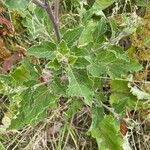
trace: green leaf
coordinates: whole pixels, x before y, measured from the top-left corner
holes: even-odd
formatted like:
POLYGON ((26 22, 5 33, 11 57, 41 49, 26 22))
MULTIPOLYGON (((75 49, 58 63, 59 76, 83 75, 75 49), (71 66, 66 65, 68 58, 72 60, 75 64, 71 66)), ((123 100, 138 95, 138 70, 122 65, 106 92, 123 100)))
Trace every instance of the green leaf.
POLYGON ((13 79, 11 76, 7 75, 0 74, 0 82, 3 83, 8 83, 8 84, 12 83, 13 79))
POLYGON ((26 67, 22 65, 20 66, 19 67, 15 69, 15 71, 11 73, 11 75, 16 81, 20 83, 20 84, 29 80, 31 80, 32 76, 31 77, 30 73, 27 68, 24 68, 26 67))
POLYGON ((106 150, 104 149, 117 150, 121 150, 122 148, 123 141, 121 136, 120 133, 119 129, 120 129, 119 123, 115 120, 114 120, 112 116, 107 116, 98 124, 97 128, 96 128, 92 130, 91 131, 92 136, 99 142, 101 142, 97 145, 99 146, 99 150, 103 149, 106 150))
POLYGON ((39 45, 35 45, 27 49, 27 54, 32 55, 39 58, 47 58, 51 59, 54 58, 55 54, 56 46, 54 43, 46 41, 42 41, 39 45))
POLYGON ((9 8, 14 9, 26 9, 28 5, 31 0, 4 0, 5 3, 9 8))
POLYGON ((76 46, 71 49, 71 51, 75 53, 76 56, 81 56, 81 57, 89 55, 91 50, 92 44, 90 43, 89 45, 79 46, 81 47, 76 47, 76 46), (91 45, 90 46, 90 44, 91 44, 91 45), (89 47, 88 48, 88 46, 89 46, 89 47))
POLYGON ((124 59, 122 60, 129 62, 130 61, 128 56, 126 52, 125 52, 123 48, 116 45, 112 45, 108 47, 109 51, 110 51, 115 54, 116 58, 120 59, 124 59))
POLYGON ((68 66, 67 73, 69 81, 68 91, 67 89, 67 91, 69 96, 71 96, 84 97, 85 99, 85 103, 89 105, 93 104, 92 103, 93 95, 94 95, 93 86, 93 82, 92 80, 88 78, 86 70, 76 69, 74 69, 70 66, 68 66))
POLYGON ((55 59, 51 61, 46 64, 46 68, 54 69, 55 70, 59 70, 61 66, 57 59, 55 57, 55 59))
POLYGON ((97 26, 95 29, 94 33, 93 34, 93 38, 94 42, 98 43, 102 43, 104 40, 104 34, 106 31, 106 22, 104 18, 102 17, 97 26))
POLYGON ((81 26, 81 27, 76 28, 74 29, 70 29, 64 34, 62 39, 67 43, 69 47, 73 46, 74 43, 78 41, 84 29, 85 28, 81 26))
POLYGON ((58 47, 58 51, 62 54, 64 55, 70 52, 70 50, 67 45, 67 43, 63 40, 62 40, 59 45, 58 47))
POLYGON ((94 63, 93 61, 87 68, 89 73, 94 77, 99 77, 103 74, 105 73, 105 66, 101 66, 103 65, 99 66, 101 65, 94 63))
POLYGON ((131 94, 133 93, 131 93, 129 88, 128 87, 128 81, 114 80, 112 80, 111 83, 111 93, 110 100, 111 106, 112 104, 116 112, 120 113, 124 113, 122 112, 126 109, 123 109, 127 107, 133 108, 135 105, 137 101, 136 97, 131 94))
POLYGON ((125 60, 119 59, 121 58, 116 58, 115 53, 110 51, 104 50, 100 50, 102 51, 99 51, 96 57, 92 58, 94 60, 88 68, 89 74, 90 72, 92 76, 100 77, 97 75, 100 75, 104 73, 105 72, 107 72, 110 77, 113 78, 119 78, 123 76, 127 76, 129 72, 133 72, 138 71, 142 69, 142 66, 135 60, 129 60, 128 62, 125 60))
POLYGON ((59 74, 59 77, 55 76, 55 79, 54 77, 52 84, 51 82, 49 88, 51 89, 53 94, 59 96, 59 97, 62 96, 66 97, 67 94, 66 93, 68 84, 68 80, 66 75, 65 74, 61 74, 61 77, 59 74))
POLYGON ((94 5, 96 5, 94 6, 100 9, 98 10, 103 10, 113 4, 116 0, 96 0, 94 5))
POLYGON ((109 21, 109 22, 111 29, 111 37, 112 39, 116 37, 117 29, 117 23, 115 19, 114 18, 110 18, 109 21))
POLYGON ((0 141, 0 150, 6 150, 2 143, 0 141))
POLYGON ((90 132, 98 127, 100 122, 103 120, 104 116, 104 111, 102 107, 93 107, 91 108, 92 118, 92 122, 90 128, 88 132, 90 132))
POLYGON ((33 90, 29 88, 23 92, 22 93, 20 96, 20 97, 22 100, 19 105, 20 105, 18 113, 17 113, 15 118, 11 121, 10 129, 20 129, 24 127, 26 125, 31 125, 39 121, 44 119, 46 115, 46 111, 48 107, 52 107, 51 108, 55 107, 55 97, 45 86, 41 86, 34 90, 33 90))
POLYGON ((71 102, 71 103, 68 108, 69 108, 66 112, 64 117, 66 121, 67 120, 69 119, 74 115, 81 109, 83 105, 82 101, 81 101, 77 99, 73 99, 71 102))
POLYGON ((73 66, 75 67, 73 68, 82 69, 86 69, 87 67, 90 63, 85 57, 78 57, 76 61, 73 66))
POLYGON ((109 71, 108 71, 111 78, 118 78, 116 77, 120 78, 122 75, 122 77, 126 77, 129 73, 129 72, 133 73, 134 72, 140 71, 142 69, 142 65, 140 64, 135 60, 131 60, 128 62, 120 60, 116 61, 116 62, 111 64, 109 67, 109 71))
POLYGON ((95 28, 97 24, 97 22, 92 20, 90 20, 85 26, 85 28, 81 35, 80 39, 79 40, 79 45, 83 45, 87 44, 91 42, 93 42, 93 33, 95 28))
POLYGON ((68 58, 68 62, 69 64, 73 64, 77 61, 77 57, 73 55, 69 55, 68 58))
MULTIPOLYGON (((39 7, 32 3, 30 3, 28 7, 28 10, 26 11, 22 11, 21 14, 21 24, 25 27, 28 32, 28 38, 33 41, 37 39, 37 38, 41 40, 47 40, 45 39, 49 40, 51 38, 49 33, 53 32, 53 29, 51 24, 50 24, 48 16, 46 12, 43 8, 39 7)), ((19 30, 22 30, 22 26, 21 29, 19 30)))
POLYGON ((40 71, 39 69, 38 71, 38 67, 32 64, 27 60, 25 59, 22 63, 22 65, 21 65, 14 70, 11 74, 11 78, 12 76, 18 84, 21 84, 30 80, 37 80, 41 72, 40 71))

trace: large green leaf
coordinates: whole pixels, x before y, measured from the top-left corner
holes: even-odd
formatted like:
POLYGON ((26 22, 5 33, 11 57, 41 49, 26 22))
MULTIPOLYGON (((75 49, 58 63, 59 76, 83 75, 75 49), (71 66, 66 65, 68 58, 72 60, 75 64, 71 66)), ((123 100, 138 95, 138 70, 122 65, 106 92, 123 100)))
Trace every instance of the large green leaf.
POLYGON ((28 68, 24 68, 26 67, 22 65, 20 66, 19 67, 15 69, 15 71, 11 73, 11 75, 16 81, 20 83, 20 84, 29 80, 31 80, 32 77, 27 69, 28 68))
POLYGON ((27 8, 28 5, 31 0, 4 0, 5 4, 8 6, 10 7, 8 8, 17 9, 23 9, 27 8))
POLYGON ((41 86, 36 89, 37 90, 31 90, 33 89, 29 88, 23 92, 22 92, 20 96, 21 100, 19 110, 15 117, 14 118, 11 122, 10 129, 19 129, 25 126, 26 125, 31 125, 35 123, 40 120, 42 120, 44 119, 46 115, 46 111, 48 107, 52 107, 52 109, 55 105, 55 98, 53 94, 44 86, 41 86))
POLYGON ((70 66, 69 66, 67 70, 68 80, 69 78, 68 94, 70 96, 84 97, 85 99, 86 104, 90 105, 92 104, 93 94, 94 94, 93 87, 93 82, 92 80, 88 78, 86 70, 79 69, 75 69, 70 66))
POLYGON ((42 41, 39 45, 35 45, 31 47, 28 49, 27 50, 27 54, 32 55, 39 58, 47 58, 51 59, 54 58, 55 54, 56 46, 54 43, 46 41, 42 41))
POLYGON ((120 132, 119 129, 119 125, 115 119, 114 120, 112 116, 107 116, 102 120, 101 120, 95 129, 94 127, 92 131, 91 129, 91 133, 94 138, 96 138, 97 142, 98 142, 99 150, 103 150, 107 149, 112 150, 121 150, 122 148, 123 141, 120 134, 118 133, 120 132))

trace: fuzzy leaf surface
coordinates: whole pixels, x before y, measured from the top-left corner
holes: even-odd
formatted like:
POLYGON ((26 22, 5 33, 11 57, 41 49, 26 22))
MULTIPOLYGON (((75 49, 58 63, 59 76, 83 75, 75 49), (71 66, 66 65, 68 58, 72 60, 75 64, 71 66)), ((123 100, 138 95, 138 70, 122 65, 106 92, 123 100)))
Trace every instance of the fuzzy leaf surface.
POLYGON ((69 96, 71 96, 84 97, 85 99, 85 103, 89 105, 93 104, 92 103, 93 95, 94 95, 93 86, 93 82, 90 78, 89 80, 86 70, 80 69, 75 69, 70 66, 69 66, 67 70, 68 77, 69 81, 68 91, 67 91, 69 96))
POLYGON ((25 126, 30 124, 31 125, 38 121, 43 120, 46 115, 46 111, 48 107, 54 107, 55 105, 55 96, 44 86, 40 86, 42 87, 39 87, 35 90, 33 90, 29 88, 23 92, 22 93, 20 96, 21 100, 18 114, 16 114, 16 118, 11 121, 10 129, 19 129, 25 126))
POLYGON ((78 27, 74 29, 69 29, 65 34, 64 32, 63 39, 68 45, 70 48, 77 40, 78 42, 78 40, 80 37, 84 29, 84 27, 78 27))
POLYGON ((54 57, 54 53, 56 49, 56 45, 54 43, 46 41, 42 41, 39 45, 35 45, 33 46, 28 49, 27 50, 27 54, 32 55, 39 58, 53 58, 54 57))
POLYGON ((116 57, 114 53, 110 51, 105 50, 103 50, 99 52, 93 62, 89 67, 88 65, 88 70, 93 76, 97 76, 98 77, 106 72, 107 72, 110 77, 113 78, 119 78, 123 76, 127 76, 128 74, 128 72, 132 72, 141 70, 142 68, 142 67, 137 61, 133 60, 128 61, 128 62, 124 60, 117 58, 116 57))
POLYGON ((97 139, 98 142, 101 142, 97 144, 99 145, 99 150, 103 149, 120 150, 122 149, 122 145, 123 141, 121 137, 121 135, 119 135, 119 125, 115 119, 111 116, 105 116, 105 118, 100 121, 97 127, 98 128, 96 128, 92 130, 91 131, 92 136, 97 139))

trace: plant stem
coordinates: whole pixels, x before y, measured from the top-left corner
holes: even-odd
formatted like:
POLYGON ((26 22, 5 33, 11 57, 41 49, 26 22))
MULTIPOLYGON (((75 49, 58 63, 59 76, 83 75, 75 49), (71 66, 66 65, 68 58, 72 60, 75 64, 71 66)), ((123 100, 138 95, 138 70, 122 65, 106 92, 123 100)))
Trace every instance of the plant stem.
POLYGON ((59 12, 60 0, 55 0, 54 7, 55 19, 58 26, 59 24, 59 12))
POLYGON ((45 0, 45 4, 46 8, 45 8, 48 14, 49 18, 52 22, 55 32, 57 38, 58 44, 60 42, 61 38, 61 37, 58 25, 54 16, 52 10, 48 1, 49 0, 45 0))
MULTIPOLYGON (((32 2, 46 10, 47 13, 51 22, 52 22, 54 30, 56 35, 57 41, 59 43, 61 39, 61 35, 59 29, 59 25, 56 18, 53 13, 52 9, 48 1, 49 0, 45 0, 45 2, 43 2, 39 0, 32 0, 32 2)), ((60 9, 58 8, 57 8, 58 10, 60 9)))
POLYGON ((39 0, 32 0, 33 3, 45 9, 45 6, 43 2, 39 0))

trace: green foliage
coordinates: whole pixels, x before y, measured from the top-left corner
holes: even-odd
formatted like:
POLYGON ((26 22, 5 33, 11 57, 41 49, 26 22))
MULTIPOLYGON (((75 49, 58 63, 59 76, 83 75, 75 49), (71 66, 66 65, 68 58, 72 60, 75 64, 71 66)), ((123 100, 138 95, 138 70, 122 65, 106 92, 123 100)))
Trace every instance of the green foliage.
POLYGON ((116 0, 96 0, 95 3, 95 7, 96 7, 101 10, 103 10, 113 4, 116 0))
POLYGON ((106 31, 106 22, 104 18, 102 17, 99 22, 93 34, 93 38, 94 42, 99 43, 103 42, 104 38, 104 35, 106 31))
POLYGON ((67 74, 69 79, 69 82, 68 91, 67 91, 69 96, 80 96, 85 98, 85 103, 89 105, 93 104, 92 103, 92 99, 94 94, 93 89, 93 82, 90 78, 89 80, 86 70, 75 69, 70 66, 69 66, 67 70, 67 74))
POLYGON ((100 50, 102 51, 97 52, 97 56, 92 59, 94 60, 88 68, 89 72, 90 73, 94 76, 98 77, 106 72, 107 72, 110 77, 113 78, 120 78, 127 75, 129 71, 131 72, 138 71, 143 68, 139 65, 139 63, 134 60, 128 60, 130 61, 122 60, 121 57, 117 58, 114 53, 115 52, 104 50, 100 50))
POLYGON ((74 42, 78 41, 79 38, 82 33, 82 32, 84 28, 85 27, 79 27, 77 28, 68 30, 63 36, 64 41, 65 40, 69 47, 73 45, 74 43, 74 42))
POLYGON ((1 150, 5 150, 5 148, 1 142, 0 143, 0 148, 1 150))
POLYGON ((124 113, 126 107, 127 108, 131 108, 135 107, 136 99, 136 97, 131 94, 133 93, 130 93, 130 89, 128 87, 128 81, 114 80, 112 80, 111 83, 111 93, 110 100, 111 106, 112 104, 115 110, 118 114, 124 113))
POLYGON ((99 144, 98 143, 99 149, 99 150, 104 149, 119 150, 123 149, 121 148, 122 146, 123 141, 122 139, 120 134, 119 136, 119 124, 117 124, 117 121, 111 116, 105 116, 105 118, 100 121, 96 128, 91 128, 90 133, 91 131, 92 136, 96 138, 99 144))
POLYGON ((68 110, 66 112, 65 119, 67 120, 71 118, 73 116, 82 108, 83 104, 83 102, 82 101, 77 99, 73 99, 71 102, 71 103, 68 110))
MULTIPOLYGON (((106 17, 104 10, 116 2, 116 0, 97 0, 95 1, 87 7, 88 3, 85 3, 78 0, 73 1, 73 9, 75 6, 77 15, 80 19, 78 25, 67 28, 67 26, 63 32, 63 25, 60 18, 60 28, 61 40, 56 42, 51 23, 45 11, 28 0, 4 0, 9 10, 13 9, 18 10, 22 18, 21 23, 27 31, 28 48, 26 48, 23 60, 16 65, 14 65, 12 70, 6 75, 0 74, 0 93, 8 97, 11 104, 15 105, 12 116, 10 117, 11 123, 8 129, 21 129, 26 126, 33 125, 40 121, 44 120, 46 117, 48 109, 53 110, 58 108, 59 100, 65 97, 69 103, 69 105, 63 117, 66 122, 76 114, 84 107, 88 107, 92 117, 92 122, 88 133, 96 139, 99 149, 100 150, 104 150, 108 149, 113 150, 122 150, 123 139, 120 134, 119 125, 120 121, 115 119, 116 116, 110 115, 113 112, 122 117, 127 108, 134 108, 138 100, 146 100, 150 99, 150 94, 137 88, 136 86, 131 86, 129 78, 131 76, 142 69, 142 65, 135 58, 131 58, 127 51, 118 45, 121 38, 131 34, 136 30, 136 26, 132 26, 132 20, 128 20, 126 16, 122 25, 118 25, 115 19, 106 17), (103 107, 104 102, 110 104, 109 114, 103 107), (32 57, 39 61, 41 63, 33 63, 32 57), (104 95, 104 92, 108 92, 110 87, 111 94, 104 95), (103 89, 106 85, 108 89, 103 89)), ((72 134, 73 129, 68 129, 73 138, 76 136, 72 134)), ((142 1, 138 1, 138 5, 143 5, 142 1)), ((3 148, 0 142, 0 149, 3 148)))
POLYGON ((39 58, 53 58, 54 52, 55 54, 56 46, 54 43, 46 41, 42 41, 39 45, 35 45, 31 47, 27 50, 27 53, 30 55, 32 55, 39 58))
POLYGON ((28 5, 31 0, 4 0, 5 4, 8 5, 9 8, 14 9, 23 9, 27 8, 28 5))
POLYGON ((24 91, 19 95, 21 100, 20 105, 18 112, 18 114, 16 114, 16 118, 12 120, 11 124, 9 128, 12 129, 20 129, 26 125, 31 125, 37 122, 38 121, 42 120, 46 115, 46 111, 48 107, 54 108, 56 106, 55 101, 56 98, 55 97, 51 92, 51 91, 44 86, 41 86, 34 90, 33 90, 30 88, 29 88, 24 91))

